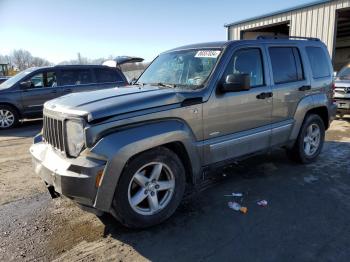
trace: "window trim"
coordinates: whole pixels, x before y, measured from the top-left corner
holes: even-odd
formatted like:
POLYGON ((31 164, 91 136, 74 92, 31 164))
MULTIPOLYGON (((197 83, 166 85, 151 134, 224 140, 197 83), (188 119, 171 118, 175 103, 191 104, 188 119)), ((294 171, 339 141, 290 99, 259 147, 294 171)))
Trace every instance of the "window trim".
POLYGON ((300 48, 297 46, 291 45, 276 45, 272 46, 268 46, 268 54, 271 66, 271 73, 272 80, 274 85, 279 85, 284 84, 301 82, 306 80, 305 73, 305 68, 303 60, 301 55, 300 48), (294 81, 288 81, 276 82, 274 77, 274 73, 272 59, 270 53, 270 49, 274 49, 272 48, 287 48, 292 49, 292 52, 294 60, 295 67, 296 69, 297 77, 299 77, 298 72, 298 68, 296 64, 295 52, 294 50, 296 49, 299 55, 302 73, 302 79, 292 80, 294 81))
POLYGON ((256 88, 265 87, 267 86, 266 81, 264 58, 262 47, 258 46, 254 46, 250 47, 245 47, 239 48, 235 50, 234 51, 229 59, 229 61, 227 65, 226 65, 221 79, 225 78, 226 74, 226 70, 228 70, 228 66, 231 64, 232 60, 236 53, 242 51, 246 50, 250 50, 255 49, 259 51, 261 60, 261 66, 263 77, 262 82, 264 82, 260 85, 250 86, 251 89, 256 88))

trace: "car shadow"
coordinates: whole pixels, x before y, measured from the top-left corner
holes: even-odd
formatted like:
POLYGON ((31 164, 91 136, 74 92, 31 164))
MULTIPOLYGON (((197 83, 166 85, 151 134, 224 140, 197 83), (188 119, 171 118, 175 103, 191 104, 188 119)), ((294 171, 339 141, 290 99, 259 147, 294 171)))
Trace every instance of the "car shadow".
POLYGON ((26 120, 22 122, 16 127, 11 129, 5 130, 0 130, 0 138, 26 138, 33 137, 38 133, 39 133, 42 127, 42 119, 36 119, 32 120, 26 120))
MULTIPOLYGON (((346 159, 350 154, 350 143, 330 141, 325 143, 324 151, 316 162, 308 165, 295 164, 286 157, 283 150, 276 151, 269 155, 257 156, 227 168, 212 180, 212 184, 186 198, 171 218, 159 225, 143 230, 132 230, 125 228, 119 224, 109 215, 105 215, 100 218, 105 225, 104 236, 113 238, 134 248, 141 256, 152 261, 247 261, 274 257, 278 262, 281 258, 292 257, 291 261, 301 259, 311 259, 319 253, 318 247, 325 245, 328 240, 324 236, 332 236, 337 233, 331 225, 336 224, 342 231, 344 226, 349 229, 347 218, 340 215, 350 211, 350 205, 344 206, 340 209, 335 209, 340 200, 341 192, 350 188, 350 181, 347 177, 343 178, 335 175, 348 172, 348 166, 346 159), (228 209, 227 202, 233 200, 248 208, 248 213, 244 214, 228 209), (243 198, 226 197, 233 192, 243 192, 243 198), (258 206, 256 202, 265 198, 268 202, 268 207, 258 206)), ((335 247, 347 245, 349 238, 337 240, 335 247)), ((330 248, 327 252, 332 252, 333 258, 339 256, 337 248, 330 248)), ((319 257, 325 257, 328 253, 319 257)))

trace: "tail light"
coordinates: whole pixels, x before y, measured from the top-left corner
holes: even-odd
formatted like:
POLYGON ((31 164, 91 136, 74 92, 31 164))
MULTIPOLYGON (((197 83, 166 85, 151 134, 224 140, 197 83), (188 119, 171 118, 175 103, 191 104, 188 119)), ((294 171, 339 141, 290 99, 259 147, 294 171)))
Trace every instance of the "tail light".
POLYGON ((335 95, 335 91, 336 85, 335 87, 335 82, 332 83, 331 93, 331 97, 333 102, 335 102, 334 95, 335 95))

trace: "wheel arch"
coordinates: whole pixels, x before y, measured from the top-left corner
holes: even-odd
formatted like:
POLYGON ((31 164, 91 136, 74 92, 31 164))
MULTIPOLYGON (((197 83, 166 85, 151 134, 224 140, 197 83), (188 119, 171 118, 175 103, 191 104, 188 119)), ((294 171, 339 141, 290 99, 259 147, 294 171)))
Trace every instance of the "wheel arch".
POLYGON ((307 96, 300 101, 296 109, 294 116, 294 124, 290 136, 290 141, 293 141, 297 139, 300 129, 305 119, 308 114, 316 114, 320 116, 323 121, 325 125, 326 131, 329 127, 329 115, 328 104, 329 102, 327 96, 324 94, 317 94, 313 95, 307 96))
POLYGON ((20 119, 22 116, 22 115, 19 109, 15 104, 7 102, 0 102, 0 106, 7 106, 13 108, 15 110, 16 110, 17 113, 20 119))
POLYGON ((186 180, 194 184, 200 173, 201 167, 200 156, 193 133, 187 125, 181 121, 172 119, 163 121, 136 126, 132 128, 122 130, 109 135, 101 139, 91 150, 91 152, 98 155, 102 155, 108 160, 105 170, 105 174, 100 187, 98 190, 94 206, 104 211, 110 211, 114 193, 121 175, 128 162, 132 157, 149 150, 162 146, 168 148, 178 155, 180 159, 183 163, 186 170, 186 180))

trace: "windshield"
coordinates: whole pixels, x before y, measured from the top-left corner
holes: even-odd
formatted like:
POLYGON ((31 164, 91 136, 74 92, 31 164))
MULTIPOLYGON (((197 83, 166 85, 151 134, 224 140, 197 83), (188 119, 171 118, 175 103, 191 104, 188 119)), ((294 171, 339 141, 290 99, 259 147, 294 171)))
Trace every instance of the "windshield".
POLYGON ((21 72, 10 78, 4 82, 0 85, 0 90, 2 89, 6 89, 11 87, 12 86, 27 75, 37 69, 35 68, 30 68, 21 72))
POLYGON ((145 71, 138 80, 136 84, 150 84, 168 87, 182 87, 197 88, 203 86, 213 69, 221 52, 220 50, 193 50, 176 51, 159 55, 145 71))
POLYGON ((345 67, 339 72, 337 77, 342 80, 350 80, 350 65, 346 67, 345 67))

